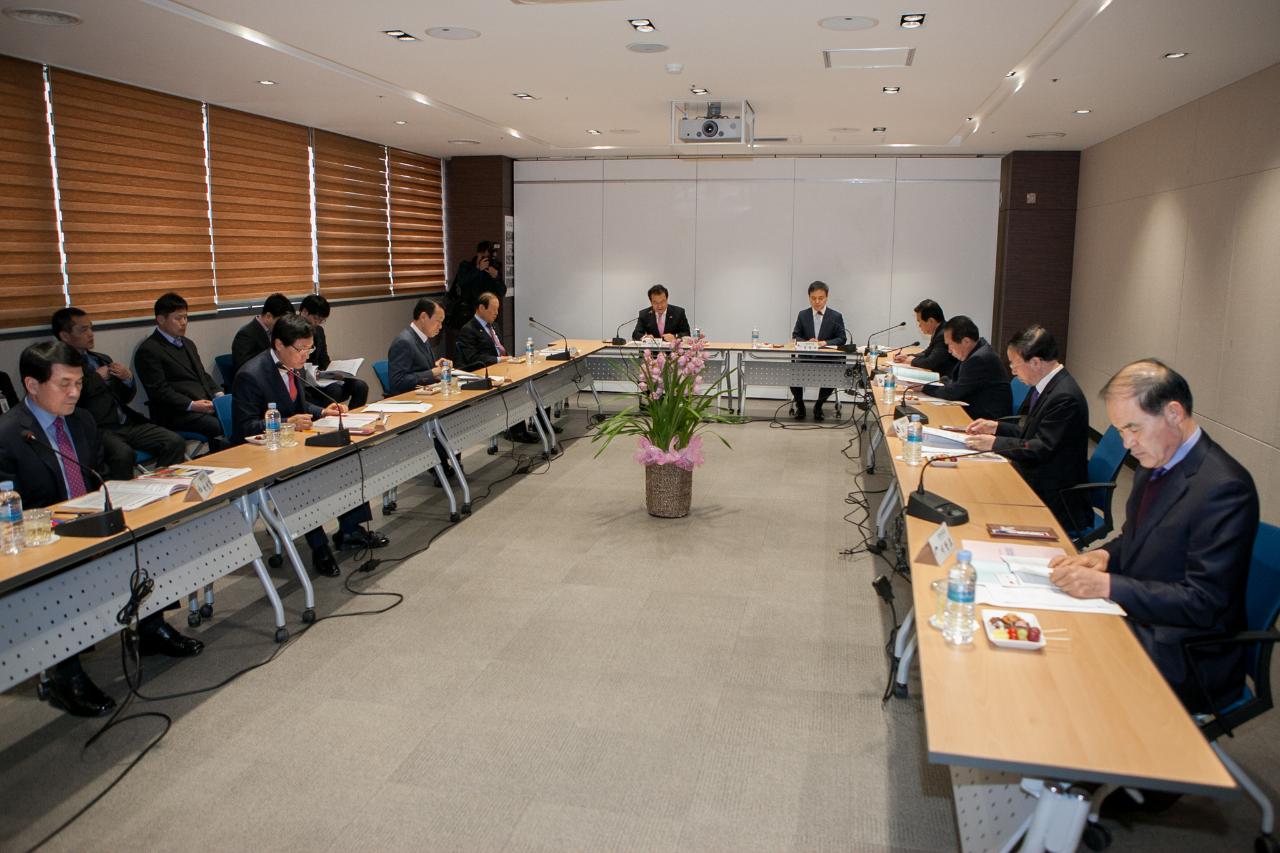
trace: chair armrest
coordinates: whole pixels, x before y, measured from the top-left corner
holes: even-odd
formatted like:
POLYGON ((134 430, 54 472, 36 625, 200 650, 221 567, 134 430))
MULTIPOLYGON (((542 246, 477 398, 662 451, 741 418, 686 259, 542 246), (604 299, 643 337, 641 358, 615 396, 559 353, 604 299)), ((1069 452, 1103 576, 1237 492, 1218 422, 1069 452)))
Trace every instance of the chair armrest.
POLYGON ((1114 482, 1096 482, 1092 483, 1084 483, 1058 490, 1060 494, 1063 493, 1094 489, 1105 489, 1114 490, 1118 485, 1114 482))

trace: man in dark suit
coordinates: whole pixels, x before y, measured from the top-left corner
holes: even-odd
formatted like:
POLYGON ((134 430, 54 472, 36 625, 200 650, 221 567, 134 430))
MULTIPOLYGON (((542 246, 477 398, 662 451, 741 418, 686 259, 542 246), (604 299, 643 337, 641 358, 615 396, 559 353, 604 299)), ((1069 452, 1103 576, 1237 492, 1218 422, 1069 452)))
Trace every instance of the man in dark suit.
POLYGON ((484 293, 480 295, 475 316, 461 328, 458 335, 457 352, 458 365, 465 370, 474 371, 500 362, 507 354, 493 325, 499 313, 500 301, 494 293, 484 293))
MULTIPOLYGON (((331 312, 328 300, 319 294, 311 294, 304 298, 299 309, 300 315, 311 323, 313 329, 315 350, 308 359, 308 363, 314 365, 318 371, 327 370, 332 360, 327 347, 327 340, 324 326, 331 312)), ((325 393, 334 400, 345 402, 353 408, 359 408, 365 405, 368 399, 368 384, 354 376, 339 379, 320 383, 325 393)), ((309 389, 308 396, 314 403, 329 402, 309 389)))
MULTIPOLYGON (((269 403, 275 403, 283 422, 292 422, 299 431, 309 429, 313 418, 336 415, 346 407, 333 403, 323 409, 306 401, 301 372, 313 345, 312 328, 308 321, 296 315, 286 315, 273 324, 272 349, 249 360, 236 375, 233 386, 233 430, 236 443, 242 442, 246 436, 262 434, 264 426, 264 416, 269 403)), ((332 537, 338 548, 382 547, 390 542, 385 535, 359 526, 373 518, 367 503, 342 514, 339 518, 339 531, 332 537)), ((336 577, 340 572, 322 528, 318 527, 306 532, 305 538, 312 551, 312 565, 317 574, 336 577)))
MULTIPOLYGON (((842 316, 838 311, 827 306, 829 288, 823 281, 813 281, 808 288, 808 298, 812 308, 799 311, 792 333, 793 340, 815 342, 821 346, 846 344, 847 335, 842 316)), ((814 421, 824 421, 823 406, 835 389, 827 387, 819 389, 814 409, 814 421)), ((803 397, 803 388, 794 386, 790 389, 793 396, 796 420, 803 421, 807 415, 803 397)))
POLYGON ((1092 513, 1085 491, 1063 492, 1088 480, 1088 403, 1081 389, 1059 360, 1059 351, 1053 336, 1041 326, 1033 325, 1017 333, 1006 347, 1012 373, 1031 388, 1018 413, 1018 422, 983 419, 973 421, 967 428, 966 444, 970 449, 1000 451, 1013 462, 1024 478, 1068 532, 1085 528, 1092 513))
POLYGON ((962 401, 969 416, 974 419, 997 419, 1010 415, 1012 410, 1012 394, 1009 382, 999 357, 986 340, 980 337, 976 324, 966 316, 958 314, 942 325, 943 333, 949 351, 959 362, 941 382, 924 385, 923 393, 941 399, 962 401))
MULTIPOLYGON (((58 340, 29 345, 20 355, 19 370, 28 397, 0 418, 0 481, 11 480, 27 508, 46 507, 94 490, 97 482, 66 456, 99 473, 103 468, 102 446, 91 414, 76 407, 83 382, 83 360, 75 350, 58 340)), ((116 706, 84 673, 77 654, 53 666, 47 687, 51 704, 77 716, 102 716, 116 706)), ((166 624, 160 611, 138 620, 140 653, 185 657, 197 655, 204 647, 200 641, 184 637, 166 624)))
POLYGON ((188 303, 177 293, 167 293, 157 299, 154 307, 157 328, 139 347, 135 355, 136 373, 148 395, 148 402, 154 422, 175 431, 190 431, 206 436, 212 446, 221 444, 222 429, 214 408, 213 399, 224 393, 204 368, 199 352, 194 342, 185 337, 188 321, 188 303))
POLYGON ((949 375, 957 363, 955 358, 949 352, 942 329, 946 317, 937 302, 931 299, 924 299, 915 307, 914 312, 918 327, 922 335, 929 338, 929 344, 923 351, 913 354, 898 354, 894 360, 898 363, 909 363, 911 366, 936 372, 943 376, 949 375))
POLYGON ((1209 437, 1193 419, 1191 390, 1183 377, 1156 359, 1144 359, 1123 367, 1102 389, 1110 422, 1119 430, 1138 465, 1121 535, 1096 550, 1052 561, 1052 581, 1069 594, 1082 598, 1107 597, 1125 609, 1131 629, 1189 711, 1209 710, 1210 701, 1220 708, 1239 697, 1244 684, 1246 646, 1202 646, 1190 656, 1203 681, 1203 692, 1197 684, 1181 642, 1195 636, 1238 632, 1246 629, 1246 592, 1251 554, 1259 523, 1259 498, 1250 473, 1209 437))
POLYGON ((236 332, 232 344, 232 380, 241 367, 256 355, 271 348, 271 330, 278 319, 295 311, 291 302, 284 294, 276 293, 267 298, 258 316, 251 319, 236 332))
POLYGON ((439 304, 423 296, 414 305, 412 323, 397 335, 390 345, 388 353, 390 388, 391 395, 402 394, 413 390, 417 387, 438 383, 446 358, 437 358, 429 341, 439 334, 445 319, 445 311, 439 304))
POLYGON ((639 311, 636 325, 632 334, 632 341, 647 338, 670 341, 691 335, 691 329, 684 308, 669 304, 668 289, 663 285, 657 284, 648 289, 647 295, 650 301, 650 306, 639 311))
POLYGON ((95 340, 93 324, 84 311, 73 306, 57 310, 51 317, 53 336, 78 352, 83 360, 84 383, 76 407, 87 411, 95 422, 104 451, 107 476, 111 479, 126 480, 132 478, 137 450, 148 453, 162 466, 177 464, 185 459, 185 440, 175 432, 150 423, 144 416, 127 405, 136 394, 136 383, 130 370, 122 363, 114 361, 107 355, 93 351, 95 340))
POLYGON ((503 277, 501 264, 498 258, 499 245, 488 240, 477 243, 475 255, 471 258, 464 258, 460 263, 446 295, 449 314, 452 319, 448 324, 450 328, 461 328, 475 312, 481 294, 486 292, 495 294, 500 302, 506 294, 506 285, 503 277))

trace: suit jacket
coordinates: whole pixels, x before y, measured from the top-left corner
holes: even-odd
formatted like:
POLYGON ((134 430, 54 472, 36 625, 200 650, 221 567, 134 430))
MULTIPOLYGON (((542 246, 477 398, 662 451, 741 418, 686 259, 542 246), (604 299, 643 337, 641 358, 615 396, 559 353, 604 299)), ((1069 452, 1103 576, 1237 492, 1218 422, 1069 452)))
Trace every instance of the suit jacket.
POLYGON ((811 308, 807 308, 799 312, 792 333, 792 338, 796 340, 808 340, 815 337, 820 339, 824 345, 842 345, 846 343, 847 335, 842 315, 834 309, 829 307, 824 310, 820 329, 815 333, 813 326, 813 313, 811 308))
POLYGON ((926 349, 914 356, 910 361, 911 366, 936 372, 945 377, 951 373, 958 362, 950 353, 946 345, 942 329, 940 325, 935 331, 926 349))
POLYGON ((272 348, 270 335, 255 318, 251 318, 248 322, 237 330, 232 343, 232 377, 236 374, 243 365, 260 353, 272 348))
MULTIPOLYGON (((1250 474, 1204 432, 1186 457, 1164 476, 1168 479, 1148 509, 1140 527, 1133 524, 1151 471, 1139 467, 1126 508, 1126 520, 1120 536, 1103 546, 1110 553, 1111 599, 1126 610, 1131 627, 1166 680, 1191 710, 1207 710, 1190 672, 1180 645, 1184 638, 1201 634, 1242 631, 1246 628, 1246 590, 1252 550, 1259 523, 1259 498, 1250 474)), ((1236 699, 1244 682, 1245 648, 1210 647, 1195 654, 1211 696, 1219 703, 1236 699)))
MULTIPOLYGON (((0 417, 0 480, 12 480, 26 508, 46 507, 66 500, 68 496, 59 461, 34 414, 26 404, 19 404, 0 417), (35 435, 37 444, 33 445, 23 440, 21 435, 28 430, 35 435)), ((84 410, 76 409, 65 421, 78 458, 99 473, 105 473, 102 450, 92 416, 84 410)), ((97 486, 90 476, 82 473, 86 488, 91 491, 97 486)))
POLYGON ((5 410, 15 407, 20 401, 8 374, 0 370, 0 397, 3 397, 5 410))
POLYGON ((474 317, 459 330, 457 341, 457 362, 463 370, 472 370, 498 363, 499 355, 493 341, 478 319, 474 317))
POLYGON ((422 342, 413 328, 404 328, 391 343, 388 353, 391 396, 411 391, 417 386, 434 384, 440 380, 432 373, 437 358, 429 342, 422 342))
POLYGON ((236 373, 233 385, 232 437, 236 444, 243 442, 245 436, 263 433, 264 416, 269 403, 275 402, 283 420, 298 414, 308 414, 318 418, 322 413, 322 409, 306 400, 303 384, 295 379, 295 394, 291 396, 271 352, 267 351, 253 357, 236 373))
MULTIPOLYGON (((665 332, 679 337, 691 336, 691 330, 684 308, 668 303, 664 328, 665 332)), ((656 314, 651 306, 641 310, 638 315, 637 322, 632 334, 632 340, 640 340, 647 334, 655 338, 661 337, 658 330, 656 314)))
POLYGON ((1038 399, 1034 408, 1030 408, 1031 394, 1027 395, 1019 409, 1019 423, 1000 422, 997 426, 994 448, 1003 451, 1067 530, 1079 530, 1092 516, 1087 493, 1081 491, 1062 497, 1059 491, 1088 481, 1088 449, 1089 433, 1088 404, 1084 394, 1074 379, 1064 368, 1054 375, 1038 399))
POLYGON ((956 364, 950 376, 939 382, 924 386, 924 393, 942 399, 964 401, 967 414, 974 419, 999 419, 1012 413, 1012 394, 1008 378, 999 357, 985 339, 980 339, 966 360, 956 364))
MULTIPOLYGON (((147 418, 127 405, 136 394, 137 379, 132 386, 114 377, 105 380, 86 363, 84 370, 84 381, 80 397, 77 402, 77 409, 88 411, 98 429, 111 429, 121 425, 118 414, 123 411, 126 424, 144 423, 147 418)), ((90 352, 101 365, 112 364, 112 359, 105 354, 90 352)))
POLYGON ((191 401, 201 399, 212 400, 222 389, 205 370, 196 346, 192 340, 184 338, 184 347, 178 348, 171 344, 157 329, 139 347, 135 355, 135 374, 146 390, 153 421, 163 426, 169 425, 175 416, 186 412, 191 401))
POLYGON ((479 296, 485 292, 493 293, 502 301, 507 290, 503 273, 500 265, 494 262, 493 266, 497 271, 497 276, 492 276, 477 267, 473 258, 466 258, 460 262, 453 280, 446 294, 446 323, 449 328, 458 329, 467 323, 474 315, 478 305, 479 296))
POLYGON ((313 324, 313 351, 308 357, 307 361, 321 371, 326 370, 331 362, 331 358, 327 348, 327 340, 323 326, 313 324))

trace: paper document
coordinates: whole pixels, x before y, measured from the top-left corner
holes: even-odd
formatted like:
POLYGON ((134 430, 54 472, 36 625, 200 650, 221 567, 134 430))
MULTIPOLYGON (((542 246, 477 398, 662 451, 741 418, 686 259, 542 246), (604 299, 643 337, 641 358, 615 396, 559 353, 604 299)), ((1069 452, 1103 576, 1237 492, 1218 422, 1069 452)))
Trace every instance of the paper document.
MULTIPOLYGON (((348 429, 359 429, 370 426, 380 420, 380 414, 361 414, 343 414, 341 422, 342 427, 348 429)), ((312 428, 317 432, 332 431, 339 429, 339 418, 335 416, 327 416, 312 421, 312 428)))
MULTIPOLYGON (((154 480, 139 479, 128 481, 108 481, 106 485, 111 496, 112 507, 132 511, 166 498, 172 493, 186 491, 189 482, 162 479, 154 480)), ((99 490, 59 504, 56 509, 96 512, 104 509, 103 491, 99 490)))
MULTIPOLYGON (((251 473, 252 468, 231 468, 184 464, 162 468, 129 482, 137 482, 141 480, 162 480, 173 483, 179 483, 185 487, 201 472, 205 473, 214 485, 251 473)), ((112 491, 114 495, 114 486, 111 486, 112 491)))
POLYGON ((954 401, 937 398, 926 395, 914 395, 914 399, 908 402, 942 406, 962 406, 965 404, 961 401, 954 401))
POLYGON ((914 384, 929 384, 940 380, 940 374, 936 372, 913 367, 903 364, 896 364, 891 367, 898 382, 906 382, 914 384))
POLYGON ((964 433, 958 433, 929 426, 923 426, 922 430, 925 447, 931 447, 958 449, 966 449, 964 433))
POLYGON ((363 363, 364 358, 353 358, 351 359, 338 359, 332 360, 327 368, 319 372, 318 376, 323 379, 330 379, 355 377, 363 363))
POLYGON ((976 601, 993 606, 1124 615, 1123 609, 1106 599, 1077 599, 1063 592, 1051 583, 1048 563, 1053 557, 1065 555, 1063 548, 977 540, 962 540, 962 547, 971 552, 977 576, 976 601))
POLYGON ((405 401, 381 401, 364 407, 364 412, 371 412, 395 414, 400 413, 427 413, 433 406, 428 403, 405 401))

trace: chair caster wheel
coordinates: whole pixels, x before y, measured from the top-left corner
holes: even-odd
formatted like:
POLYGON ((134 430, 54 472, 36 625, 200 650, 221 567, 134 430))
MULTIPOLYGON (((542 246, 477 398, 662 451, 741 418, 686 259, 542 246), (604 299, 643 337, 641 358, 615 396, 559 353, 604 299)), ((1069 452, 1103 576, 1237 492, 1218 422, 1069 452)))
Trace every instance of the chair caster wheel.
POLYGON ((391 502, 384 505, 382 509, 382 515, 386 516, 394 514, 398 509, 397 502, 391 502))
POLYGON ((492 456, 497 454, 499 448, 491 446, 486 449, 487 454, 492 456))
POLYGON ((195 627, 200 625, 202 620, 201 612, 196 611, 188 612, 187 621, 189 627, 195 627))
POLYGON ((277 643, 283 643, 287 641, 289 637, 289 633, 286 627, 281 627, 276 630, 274 637, 277 643))
POLYGON ((36 692, 37 698, 41 701, 47 701, 49 694, 48 683, 44 681, 38 681, 36 688, 36 692))
POLYGON ((870 465, 866 467, 866 474, 875 474, 875 465, 870 465))
POLYGON ((457 512, 452 512, 449 517, 451 522, 456 523, 461 520, 461 515, 457 512))
POLYGON ((275 554, 268 557, 267 562, 270 567, 275 568, 280 568, 283 564, 283 555, 279 554, 275 554))
POLYGON ((470 515, 472 511, 471 505, 469 502, 462 505, 461 510, 462 515, 470 515))
POLYGON ((909 689, 907 684, 901 684, 895 683, 893 687, 893 693, 894 697, 901 699, 909 698, 909 689))
POLYGON ((205 618, 211 618, 214 611, 212 604, 206 603, 199 608, 199 614, 205 618))
POLYGON ((1100 851, 1109 847, 1112 842, 1112 835, 1109 829, 1101 823, 1093 822, 1086 824, 1082 832, 1081 839, 1085 847, 1092 851, 1100 851))
POLYGON ((316 614, 314 608, 306 608, 302 614, 302 621, 308 624, 316 622, 316 614))
POLYGON ((1280 848, 1273 836, 1266 834, 1261 834, 1255 840, 1254 847, 1255 853, 1278 853, 1280 848))

